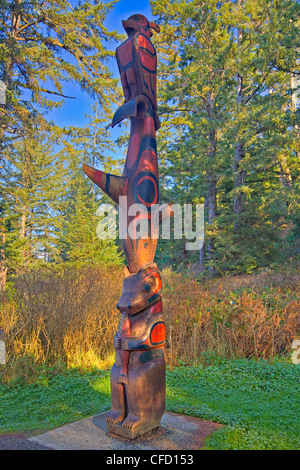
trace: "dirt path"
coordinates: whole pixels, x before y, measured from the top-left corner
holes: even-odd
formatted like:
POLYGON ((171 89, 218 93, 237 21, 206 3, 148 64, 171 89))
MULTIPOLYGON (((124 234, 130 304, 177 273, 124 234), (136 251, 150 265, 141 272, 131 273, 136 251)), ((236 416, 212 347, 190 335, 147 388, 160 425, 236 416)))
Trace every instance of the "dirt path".
POLYGON ((0 435, 0 450, 52 450, 47 447, 37 444, 28 440, 28 439, 34 435, 32 433, 28 433, 22 432, 24 433, 14 433, 4 434, 0 435))

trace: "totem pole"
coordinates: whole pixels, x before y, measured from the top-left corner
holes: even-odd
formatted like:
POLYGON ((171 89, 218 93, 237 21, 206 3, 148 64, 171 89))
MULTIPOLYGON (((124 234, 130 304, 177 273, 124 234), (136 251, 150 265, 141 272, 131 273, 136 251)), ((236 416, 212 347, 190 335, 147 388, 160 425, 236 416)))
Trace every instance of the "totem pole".
MULTIPOLYGON (((122 245, 127 263, 125 268, 122 295, 117 307, 122 314, 118 330, 114 339, 116 358, 111 375, 111 389, 112 407, 106 419, 107 431, 132 439, 158 426, 165 409, 165 361, 164 357, 165 325, 162 312, 161 289, 161 275, 154 261, 157 239, 148 234, 142 238, 122 237, 122 245)), ((120 196, 126 196, 128 208, 133 204, 142 204, 147 208, 146 212, 133 215, 126 214, 126 230, 131 225, 136 228, 144 217, 151 226, 151 208, 153 204, 159 205, 159 191, 156 140, 156 131, 160 126, 157 113, 156 80, 157 61, 155 48, 150 40, 152 29, 159 33, 159 26, 150 22, 142 15, 136 14, 121 22, 129 38, 117 48, 116 55, 125 101, 113 116, 112 127, 130 117, 131 129, 128 150, 123 175, 119 177, 100 171, 83 164, 84 171, 92 180, 98 186, 118 204, 120 196)))

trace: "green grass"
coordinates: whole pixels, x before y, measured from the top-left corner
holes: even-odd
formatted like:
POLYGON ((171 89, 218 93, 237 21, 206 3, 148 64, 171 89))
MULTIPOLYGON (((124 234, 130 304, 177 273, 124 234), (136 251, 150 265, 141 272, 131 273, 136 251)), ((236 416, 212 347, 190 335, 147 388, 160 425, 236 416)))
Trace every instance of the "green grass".
POLYGON ((186 367, 178 368, 167 374, 167 407, 169 411, 187 414, 227 425, 206 440, 206 449, 300 449, 300 366, 281 362, 268 363, 264 360, 259 361, 243 359, 235 359, 205 368, 201 367, 186 367))
MULTIPOLYGON (((300 366, 284 362, 278 361, 272 362, 241 359, 236 359, 214 363, 210 366, 180 367, 167 371, 167 411, 182 413, 221 423, 226 425, 206 440, 206 449, 300 449, 300 421, 300 366)), ((48 368, 41 368, 40 374, 34 383, 25 383, 20 379, 0 387, 0 433, 19 431, 46 430, 108 410, 110 406, 110 371, 96 370, 85 372, 73 369, 57 374, 48 368)))
POLYGON ((18 380, 13 383, 0 387, 0 433, 39 430, 43 431, 105 411, 110 408, 110 371, 95 370, 91 372, 83 372, 75 369, 71 369, 61 374, 53 376, 49 370, 43 368, 42 373, 34 383, 24 384, 22 380, 18 380))

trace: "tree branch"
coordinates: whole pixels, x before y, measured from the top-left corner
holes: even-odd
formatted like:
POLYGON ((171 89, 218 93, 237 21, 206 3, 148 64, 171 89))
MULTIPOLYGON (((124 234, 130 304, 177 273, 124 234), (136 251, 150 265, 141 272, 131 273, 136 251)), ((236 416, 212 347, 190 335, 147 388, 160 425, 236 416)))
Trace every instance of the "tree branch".
POLYGON ((25 79, 31 90, 37 92, 41 92, 56 95, 65 98, 71 99, 75 99, 75 97, 65 95, 61 93, 53 91, 39 87, 37 87, 32 83, 30 79, 22 69, 21 66, 21 64, 17 63, 18 68, 25 79))

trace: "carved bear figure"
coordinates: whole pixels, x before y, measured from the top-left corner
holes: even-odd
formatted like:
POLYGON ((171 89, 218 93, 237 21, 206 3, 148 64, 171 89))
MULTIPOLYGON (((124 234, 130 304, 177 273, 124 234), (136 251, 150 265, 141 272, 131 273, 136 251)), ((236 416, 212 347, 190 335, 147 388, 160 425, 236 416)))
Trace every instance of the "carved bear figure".
POLYGON ((118 425, 118 433, 126 437, 133 438, 159 425, 163 413, 165 409, 165 362, 164 355, 165 333, 165 325, 162 313, 161 290, 161 277, 156 264, 152 263, 142 269, 137 273, 131 275, 126 267, 122 295, 117 307, 122 313, 120 325, 114 339, 114 346, 116 350, 116 360, 111 373, 111 384, 112 408, 106 419, 108 431, 112 432, 116 431, 115 426, 118 425))

